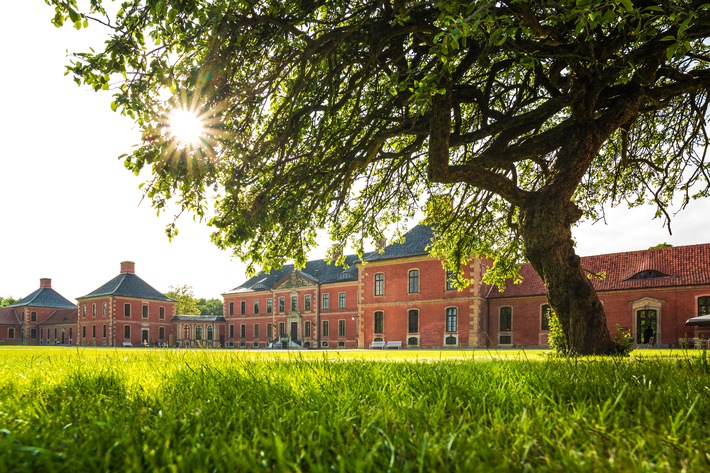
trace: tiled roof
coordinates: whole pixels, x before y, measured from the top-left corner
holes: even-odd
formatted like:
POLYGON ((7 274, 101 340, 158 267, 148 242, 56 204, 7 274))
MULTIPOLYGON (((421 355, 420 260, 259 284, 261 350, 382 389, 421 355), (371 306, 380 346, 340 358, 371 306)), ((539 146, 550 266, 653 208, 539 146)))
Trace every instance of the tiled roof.
POLYGON ((75 309, 62 309, 54 311, 45 321, 38 325, 73 324, 77 323, 78 319, 78 311, 75 309))
POLYGON ((404 241, 401 243, 396 243, 387 245, 382 253, 374 252, 368 255, 363 259, 367 262, 370 262, 409 257, 416 256, 428 255, 428 247, 433 237, 433 231, 430 226, 422 225, 418 225, 404 235, 404 241))
POLYGON ((16 309, 12 308, 6 308, 0 308, 0 325, 20 325, 20 315, 16 309))
POLYGON ((59 294, 58 292, 51 288, 45 287, 41 287, 30 294, 21 300, 9 306, 10 307, 39 307, 63 309, 77 308, 77 306, 59 294))
MULTIPOLYGON (((324 260, 315 260, 307 262, 305 268, 296 271, 297 273, 314 282, 318 281, 322 284, 353 281, 357 281, 358 277, 358 271, 355 263, 360 259, 355 255, 349 255, 345 257, 345 261, 348 266, 347 269, 333 264, 329 264, 324 260)), ((288 264, 277 270, 273 270, 269 275, 262 271, 239 286, 225 293, 226 294, 231 294, 267 290, 273 289, 276 285, 294 270, 294 264, 288 264)))
POLYGON ((77 299, 83 299, 93 297, 111 295, 163 301, 174 301, 155 289, 139 277, 133 273, 122 273, 117 276, 95 290, 77 299))
MULTIPOLYGON (((687 246, 670 247, 582 257, 581 262, 582 268, 595 274, 605 274, 604 278, 589 277, 596 291, 604 291, 681 286, 710 285, 710 243, 687 246)), ((523 281, 518 286, 508 282, 505 292, 501 293, 494 287, 488 297, 497 298, 542 295, 547 294, 542 281, 529 264, 522 264, 520 272, 523 281)))

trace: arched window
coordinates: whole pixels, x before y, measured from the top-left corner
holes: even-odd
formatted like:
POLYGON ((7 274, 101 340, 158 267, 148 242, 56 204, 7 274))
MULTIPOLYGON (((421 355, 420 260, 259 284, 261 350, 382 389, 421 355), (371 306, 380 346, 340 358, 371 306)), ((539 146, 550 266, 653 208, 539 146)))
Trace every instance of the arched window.
POLYGON ((197 325, 195 329, 195 336, 196 340, 201 340, 202 338, 203 328, 201 325, 197 325))
POLYGON ((185 324, 184 327, 184 338, 186 339, 190 339, 191 337, 191 328, 189 324, 185 324))
POLYGON ((213 328, 212 326, 208 326, 207 329, 207 340, 213 340, 213 328))

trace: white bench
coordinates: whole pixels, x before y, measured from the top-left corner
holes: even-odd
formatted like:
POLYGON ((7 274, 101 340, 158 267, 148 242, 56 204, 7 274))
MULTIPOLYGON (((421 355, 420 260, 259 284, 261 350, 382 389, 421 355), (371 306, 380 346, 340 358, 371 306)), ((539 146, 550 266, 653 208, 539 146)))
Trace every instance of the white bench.
POLYGON ((385 348, 395 348, 400 349, 402 346, 402 341, 387 341, 386 344, 385 348))
POLYGON ((374 341, 370 343, 369 347, 370 349, 375 348, 377 348, 384 349, 386 345, 385 341, 374 341))
POLYGON ((131 342, 123 342, 123 347, 131 347, 133 346, 131 342))

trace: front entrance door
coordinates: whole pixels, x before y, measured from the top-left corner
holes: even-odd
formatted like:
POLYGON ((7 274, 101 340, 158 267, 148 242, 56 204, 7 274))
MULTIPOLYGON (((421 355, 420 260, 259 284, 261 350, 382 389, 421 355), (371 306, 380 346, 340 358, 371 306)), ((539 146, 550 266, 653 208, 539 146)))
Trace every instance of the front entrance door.
POLYGON ((657 343, 657 309, 641 309, 636 312, 637 321, 636 325, 637 329, 636 340, 638 344, 647 344, 652 342, 657 343))
POLYGON ((298 322, 291 322, 291 340, 295 342, 298 340, 298 322))
POLYGON ((144 346, 148 345, 149 331, 149 329, 143 327, 142 332, 141 342, 144 346))

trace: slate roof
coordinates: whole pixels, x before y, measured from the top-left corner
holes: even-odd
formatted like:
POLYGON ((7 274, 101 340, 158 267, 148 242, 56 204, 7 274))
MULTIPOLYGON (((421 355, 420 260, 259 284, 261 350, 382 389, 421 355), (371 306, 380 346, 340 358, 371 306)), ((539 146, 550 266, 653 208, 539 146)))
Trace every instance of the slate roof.
POLYGON ((45 287, 41 287, 33 292, 29 295, 14 304, 7 306, 12 308, 19 307, 39 307, 63 309, 76 309, 77 306, 59 294, 58 292, 51 288, 45 287))
POLYGON ((121 273, 103 285, 91 292, 76 299, 82 299, 100 296, 111 295, 163 301, 175 301, 169 298, 155 289, 135 274, 133 273, 121 273))
POLYGON ((16 309, 7 307, 5 308, 0 308, 0 325, 20 325, 20 315, 16 309))
MULTIPOLYGON (((605 279, 591 278, 591 282, 598 292, 618 290, 702 285, 710 285, 710 244, 693 245, 643 250, 582 257, 581 267, 596 274, 606 273, 605 279)), ((545 295, 546 291, 542 281, 529 264, 522 264, 520 271, 522 282, 518 285, 508 283, 503 294, 493 287, 488 297, 497 298, 545 295)))
POLYGON ((45 325, 68 324, 74 324, 78 322, 78 311, 75 309, 60 309, 55 311, 44 321, 37 325, 45 325))
MULTIPOLYGON (((329 264, 324 260, 315 260, 307 262, 305 268, 296 271, 297 273, 314 282, 318 281, 322 284, 341 282, 357 281, 358 277, 358 271, 355 263, 359 261, 358 255, 349 255, 345 257, 345 261, 348 266, 347 269, 333 264, 329 264)), ((294 270, 294 264, 288 264, 277 270, 273 270, 268 274, 262 271, 234 289, 228 291, 223 294, 230 294, 268 290, 273 289, 277 284, 294 270)))
POLYGON ((429 255, 428 248, 433 237, 433 230, 430 226, 422 225, 418 225, 404 235, 404 241, 401 243, 396 243, 387 245, 382 253, 374 252, 365 256, 364 261, 369 262, 380 261, 407 257, 429 255))

